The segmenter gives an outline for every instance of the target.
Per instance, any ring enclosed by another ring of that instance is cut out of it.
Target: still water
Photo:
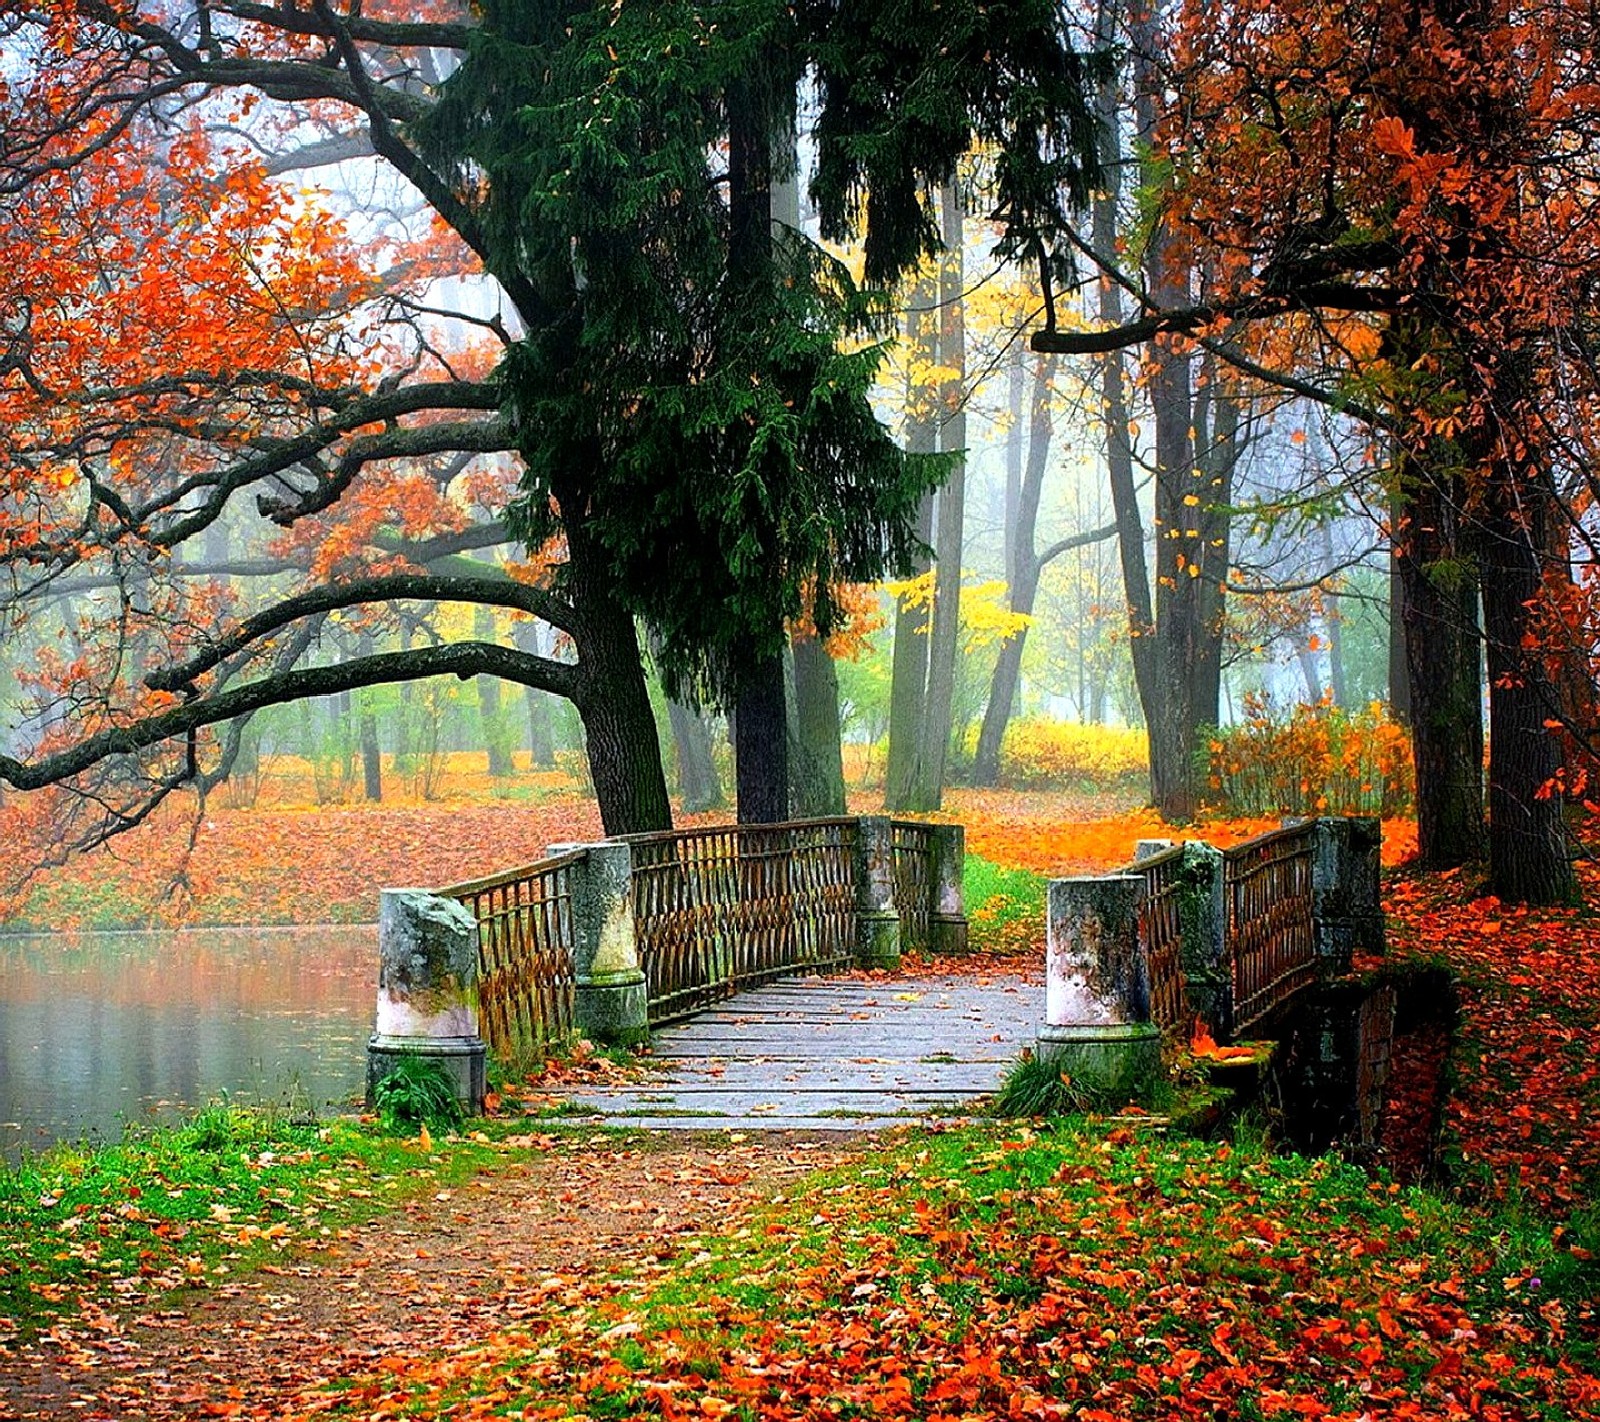
[[[0,937],[0,1156],[10,1160],[61,1139],[116,1140],[127,1122],[169,1118],[226,1093],[231,1099],[306,1104],[320,1111],[350,1102],[364,1088],[365,1044],[373,1022],[377,955],[374,925],[296,929],[238,929]]]

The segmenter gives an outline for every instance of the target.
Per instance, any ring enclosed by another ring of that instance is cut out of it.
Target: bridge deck
[[[976,1100],[993,1092],[1024,1046],[1031,1045],[1043,1013],[1042,979],[1036,970],[863,979],[794,979],[756,989],[684,1023],[657,1030],[653,1052],[660,1069],[633,1085],[573,1092],[574,1103],[633,1126],[656,1129],[862,1129],[937,1116],[970,1114]]]

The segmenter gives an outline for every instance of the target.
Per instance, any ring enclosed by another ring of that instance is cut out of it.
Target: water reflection
[[[350,1100],[364,1084],[365,1042],[373,1019],[376,947],[374,926],[0,937],[0,1153],[10,1158],[60,1139],[118,1139],[124,1123],[197,1106],[224,1091],[236,1099],[308,1101],[318,1109]]]

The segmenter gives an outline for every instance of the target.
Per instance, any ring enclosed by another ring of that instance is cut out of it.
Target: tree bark
[[[1529,607],[1540,595],[1548,515],[1546,494],[1512,468],[1501,466],[1491,472],[1487,503],[1488,520],[1479,543],[1490,708],[1489,845],[1491,890],[1503,900],[1516,903],[1557,904],[1574,902],[1578,887],[1568,855],[1558,777],[1562,767],[1562,745],[1547,723],[1559,710],[1556,689],[1549,679],[1540,648],[1524,648]]]
[[[922,724],[926,714],[929,653],[929,612],[926,606],[901,603],[896,608],[891,671],[890,717],[885,785],[885,807],[891,811],[914,808],[922,775],[920,762],[924,743]],[[907,314],[907,333],[913,362],[932,364],[938,355],[930,291],[925,283],[917,283]],[[911,387],[908,402],[908,447],[914,454],[934,451],[937,429],[928,391]],[[929,545],[933,530],[933,495],[924,497],[917,514],[916,536],[919,547]],[[909,572],[912,578],[924,577],[931,565],[926,555],[918,557]]]
[[[966,420],[963,229],[961,200],[954,180],[946,184],[941,194],[943,255],[939,278],[940,321],[939,364],[945,372],[940,389],[940,448],[954,457],[937,499],[936,573],[929,647],[928,696],[924,719],[920,780],[914,808],[935,812],[941,806],[950,749],[960,617],[961,569],[964,536]]]
[[[1044,474],[1053,433],[1050,396],[1055,358],[1039,357],[1035,368],[1030,402],[1026,462],[1020,473],[1015,527],[1011,532],[1013,554],[1008,574],[1008,602],[1011,612],[1032,615],[1041,571],[1036,550],[1036,531]],[[979,736],[973,768],[973,784],[981,786],[998,785],[1003,736],[1015,703],[1026,636],[1026,626],[1000,647]]]
[[[842,760],[842,736],[837,671],[824,643],[814,636],[796,633],[790,638],[794,685],[794,811],[802,818],[841,816],[847,812]]]
[[[737,818],[740,824],[780,823],[789,817],[788,741],[785,708],[782,652],[759,657],[752,652],[741,660],[742,674],[734,723],[734,749],[737,792]]]
[[[1482,687],[1477,619],[1477,575],[1462,545],[1455,494],[1424,473],[1409,483],[1410,496],[1398,504],[1394,536],[1394,564],[1401,580],[1417,804],[1419,861],[1425,869],[1447,869],[1480,859],[1485,848],[1482,783],[1483,750]]]
[[[726,800],[714,762],[709,734],[704,720],[700,714],[669,696],[667,705],[678,765],[678,787],[683,810],[687,813],[698,813],[724,807]]]

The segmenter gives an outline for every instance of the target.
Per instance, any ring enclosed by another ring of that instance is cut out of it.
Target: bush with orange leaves
[[[1232,813],[1254,815],[1369,814],[1391,816],[1409,811],[1414,800],[1414,776],[1409,737],[1378,701],[1363,711],[1349,713],[1327,701],[1297,705],[1286,719],[1276,715],[1263,697],[1247,697],[1245,722],[1216,732],[1209,740],[1209,790],[1214,803]]]

